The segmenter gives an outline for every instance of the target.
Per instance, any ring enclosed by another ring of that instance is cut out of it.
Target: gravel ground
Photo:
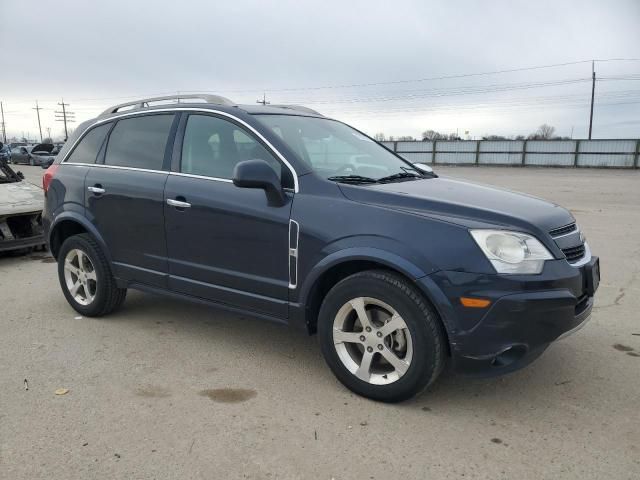
[[[300,478],[339,479],[439,478],[536,479],[547,478],[640,479],[640,264],[640,172],[558,169],[483,168],[437,168],[438,173],[497,185],[547,198],[570,208],[583,228],[595,254],[600,255],[603,277],[590,325],[552,346],[534,365],[506,377],[479,380],[445,374],[430,392],[400,405],[379,404],[353,395],[336,381],[320,357],[317,339],[288,329],[186,303],[131,291],[123,309],[103,319],[80,318],[65,302],[57,282],[56,265],[46,252],[0,258],[0,479],[59,479],[116,478],[130,479],[235,478],[274,479]],[[30,181],[39,185],[42,169],[19,166]],[[69,389],[63,396],[53,393],[60,388]]]

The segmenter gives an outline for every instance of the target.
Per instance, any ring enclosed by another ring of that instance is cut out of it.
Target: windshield
[[[272,115],[260,114],[255,117],[275,133],[316,173],[327,179],[334,180],[343,180],[337,177],[359,178],[374,181],[397,175],[417,176],[422,175],[412,165],[399,158],[374,141],[352,128],[337,121],[322,118],[286,115]]]

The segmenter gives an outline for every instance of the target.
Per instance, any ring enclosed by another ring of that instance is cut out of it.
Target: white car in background
[[[20,172],[16,173],[5,160],[0,160],[0,252],[41,246],[45,245],[42,228],[42,212],[44,204],[44,195],[41,189],[25,181],[23,176]]]

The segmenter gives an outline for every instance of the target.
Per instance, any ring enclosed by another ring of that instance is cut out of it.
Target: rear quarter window
[[[165,151],[174,117],[174,114],[151,115],[119,120],[109,136],[104,163],[108,165],[155,170],[162,170]]]
[[[70,163],[83,163],[92,164],[96,162],[97,156],[109,130],[112,127],[110,123],[95,127],[87,133],[73,150],[65,162]]]

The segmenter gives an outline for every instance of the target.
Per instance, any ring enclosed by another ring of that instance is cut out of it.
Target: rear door
[[[115,276],[125,280],[165,288],[167,269],[165,235],[164,231],[163,192],[168,174],[169,156],[172,146],[172,139],[177,120],[176,115],[168,113],[158,113],[132,116],[118,120],[110,133],[97,165],[91,169],[86,178],[86,213],[103,237],[112,257]]]
[[[176,144],[176,172],[170,175],[165,190],[165,210],[167,245],[169,260],[169,287],[175,291],[286,319],[288,307],[289,263],[288,229],[293,193],[288,193],[286,205],[276,207],[268,205],[265,193],[262,189],[237,188],[232,182],[233,169],[240,160],[263,159],[272,165],[286,186],[293,182],[291,174],[251,132],[230,120],[213,115],[191,114],[183,119],[180,131],[184,131],[183,145]]]

